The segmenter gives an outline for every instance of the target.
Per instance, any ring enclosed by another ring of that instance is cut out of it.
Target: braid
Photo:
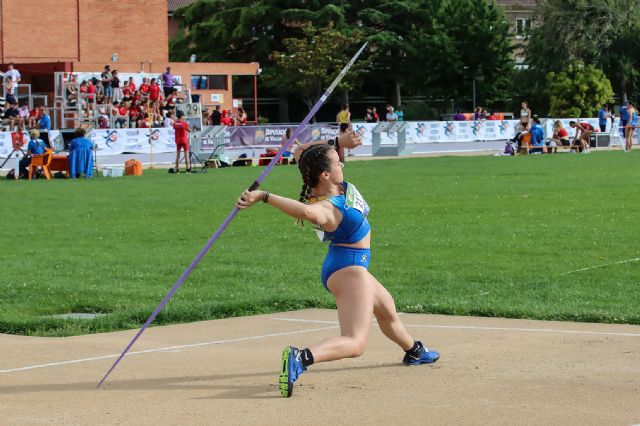
[[[299,201],[304,203],[311,197],[312,189],[316,187],[319,183],[320,174],[325,171],[329,171],[331,166],[331,161],[326,153],[335,148],[328,145],[321,145],[314,145],[305,150],[299,159],[298,166],[302,176],[303,183]],[[302,219],[296,222],[304,226]]]

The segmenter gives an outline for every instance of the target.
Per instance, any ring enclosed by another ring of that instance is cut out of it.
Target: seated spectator
[[[389,103],[387,106],[386,122],[394,122],[398,121],[398,115],[394,112],[394,108]]]
[[[142,116],[141,120],[139,120],[139,127],[142,128],[151,128],[151,121],[150,117],[148,113],[143,113]]]
[[[500,117],[494,112],[492,112],[487,118],[487,120],[491,121],[495,121],[500,120]]]
[[[457,110],[455,115],[453,116],[453,120],[456,121],[465,121],[466,119],[465,115],[459,110]]]
[[[365,117],[365,122],[369,123],[373,123],[375,122],[374,119],[373,112],[370,106],[366,108]]]
[[[76,76],[71,75],[67,81],[65,81],[65,85],[66,103],[72,107],[77,105],[78,95],[76,85],[77,87]]]
[[[130,128],[137,128],[138,126],[138,121],[141,117],[142,112],[139,105],[138,105],[137,101],[132,101],[130,106],[128,110],[128,112],[130,123]]]
[[[18,109],[19,113],[19,116],[21,120],[21,126],[20,130],[24,130],[25,124],[26,126],[29,120],[30,110],[28,103],[28,100],[24,100],[22,106]]]
[[[40,109],[36,107],[31,110],[28,119],[28,125],[27,123],[28,128],[35,128],[41,116],[40,113]]]
[[[148,78],[144,77],[142,83],[139,88],[139,91],[141,98],[142,101],[145,102],[149,96],[150,90],[150,86],[148,80]]]
[[[88,178],[92,177],[93,171],[93,145],[91,141],[86,138],[86,130],[82,128],[78,128],[75,132],[75,138],[69,143],[69,152],[68,161],[71,178],[81,177],[83,174]]]
[[[2,123],[9,126],[9,131],[14,131],[14,127],[18,129],[22,127],[22,120],[16,104],[10,104],[5,111],[3,118]]]
[[[553,152],[557,152],[557,146],[569,146],[571,145],[567,130],[563,126],[562,122],[559,120],[555,120],[553,128],[553,134],[551,140],[546,144],[549,148],[548,150],[551,154],[551,149]]]
[[[588,123],[582,123],[574,121],[570,121],[570,127],[576,129],[573,145],[581,152],[585,154],[590,153],[589,146],[590,137],[594,130],[592,126]]]
[[[163,122],[163,127],[170,128],[172,128],[174,123],[174,113],[173,111],[169,111],[166,116]]]
[[[46,152],[47,148],[43,140],[39,139],[40,134],[37,129],[32,129],[29,133],[30,139],[28,144],[27,153],[19,162],[19,173],[20,177],[26,176],[28,173],[28,167],[30,164],[32,155],[41,155]]]
[[[529,132],[528,123],[521,122],[519,131],[512,140],[515,143],[517,143],[518,150],[521,154],[522,151],[528,147],[531,136]]]
[[[372,110],[374,121],[374,123],[378,123],[380,121],[380,117],[375,106],[374,107],[373,105]]]
[[[478,121],[482,119],[482,108],[481,106],[477,106],[475,109],[474,113],[473,118],[474,121]]]

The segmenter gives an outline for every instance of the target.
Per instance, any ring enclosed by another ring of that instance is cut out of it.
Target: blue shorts
[[[360,266],[368,269],[370,261],[370,249],[363,249],[340,246],[330,244],[323,264],[321,277],[324,287],[329,291],[327,282],[330,276],[335,272],[341,269],[351,266]]]

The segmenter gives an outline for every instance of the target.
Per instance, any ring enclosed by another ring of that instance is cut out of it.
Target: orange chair
[[[28,179],[31,180],[33,175],[34,170],[37,171],[39,167],[42,167],[44,173],[48,181],[51,179],[51,175],[49,167],[52,159],[53,151],[49,149],[44,152],[46,153],[39,155],[31,155],[31,161],[29,167]]]

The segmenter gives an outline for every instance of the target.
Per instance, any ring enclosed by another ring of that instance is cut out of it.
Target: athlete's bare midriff
[[[362,238],[362,239],[355,243],[340,243],[334,244],[332,245],[338,246],[355,248],[362,249],[369,249],[370,247],[370,237],[371,231],[368,232],[366,236]]]

